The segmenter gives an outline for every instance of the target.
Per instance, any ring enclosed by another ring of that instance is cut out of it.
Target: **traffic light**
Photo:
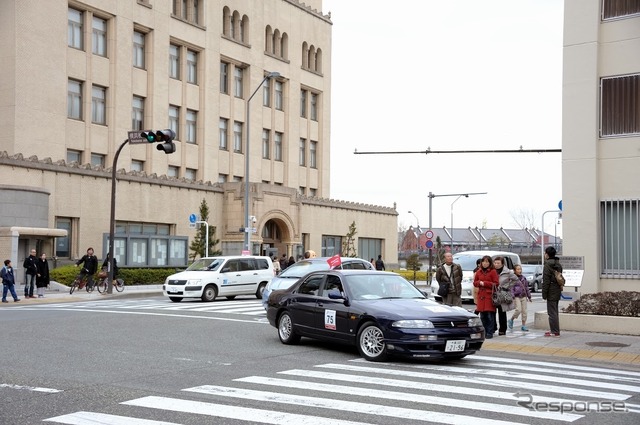
[[[146,131],[141,133],[141,137],[145,139],[150,143],[154,143],[158,142],[157,149],[165,152],[165,154],[170,154],[176,152],[176,147],[172,140],[176,137],[175,132],[169,128],[164,130],[159,130],[154,133],[153,131]]]

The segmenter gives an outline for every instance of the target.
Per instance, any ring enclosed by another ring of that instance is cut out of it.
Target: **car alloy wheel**
[[[386,345],[384,341],[384,336],[382,330],[372,322],[370,322],[363,325],[358,334],[358,348],[360,353],[366,360],[373,361],[384,361],[387,357]]]
[[[283,344],[294,344],[300,340],[300,336],[296,334],[293,328],[293,322],[289,313],[285,312],[280,316],[278,323],[278,334],[280,339]]]

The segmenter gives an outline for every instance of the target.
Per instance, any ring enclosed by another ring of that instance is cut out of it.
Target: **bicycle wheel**
[[[85,287],[87,292],[89,293],[93,292],[94,289],[96,285],[94,281],[93,284],[94,285],[89,285],[87,280],[86,286]]]
[[[102,280],[101,278],[97,284],[97,286],[98,292],[102,294],[106,293],[108,288],[108,278],[103,278]]]
[[[114,288],[119,292],[125,291],[124,290],[124,281],[121,279],[115,279],[114,284]]]
[[[74,294],[73,293],[77,288],[79,284],[78,279],[77,279],[71,284],[70,289],[70,294]]]

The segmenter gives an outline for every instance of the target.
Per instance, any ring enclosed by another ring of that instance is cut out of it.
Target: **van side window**
[[[267,270],[270,268],[266,259],[257,259],[255,260],[257,263],[257,269],[260,270]]]
[[[239,264],[239,260],[229,260],[222,270],[222,272],[236,272],[240,270]]]

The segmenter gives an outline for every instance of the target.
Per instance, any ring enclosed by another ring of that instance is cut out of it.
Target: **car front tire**
[[[293,321],[291,317],[288,312],[283,312],[278,321],[278,335],[281,342],[288,345],[298,343],[301,337],[294,331],[293,326]]]
[[[357,336],[357,345],[360,355],[367,360],[378,362],[386,360],[388,356],[386,343],[384,341],[384,335],[381,329],[374,322],[366,322],[360,329]]]
[[[214,301],[217,296],[217,288],[213,285],[207,285],[205,288],[201,297],[202,301],[209,302],[210,302]]]
[[[260,283],[256,291],[255,295],[257,299],[262,299],[264,290],[266,286],[266,283]]]

